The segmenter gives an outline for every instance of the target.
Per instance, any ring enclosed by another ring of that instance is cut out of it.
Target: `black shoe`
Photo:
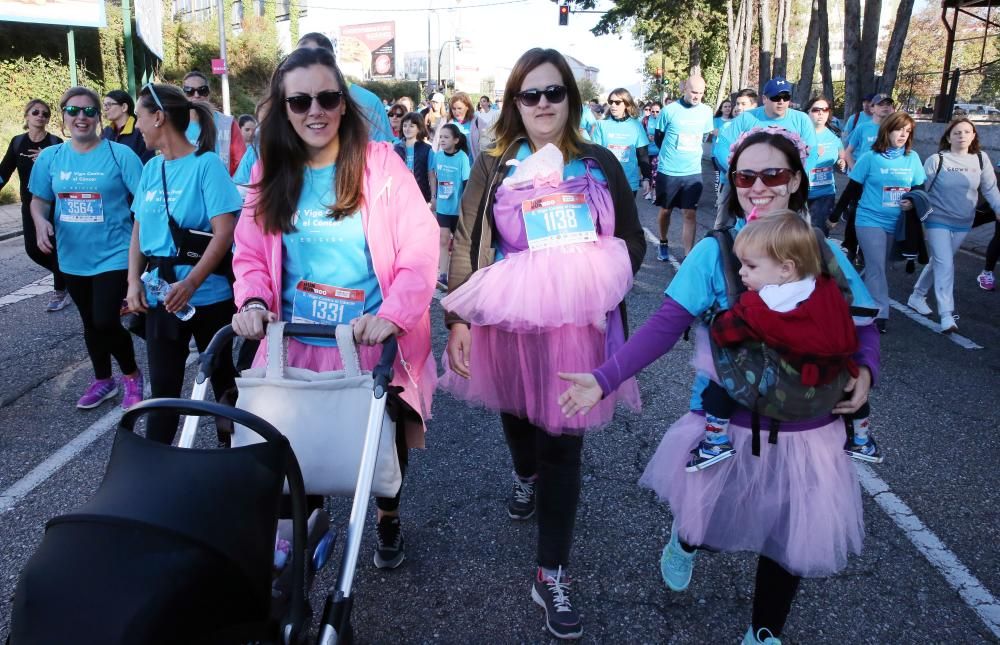
[[[875,325],[881,335],[887,333],[887,319],[875,319]]]
[[[376,533],[377,545],[374,557],[375,566],[384,569],[392,569],[398,567],[403,561],[405,556],[399,518],[395,516],[385,516],[378,523]]]
[[[532,589],[532,598],[534,602],[544,608],[546,616],[546,627],[554,636],[560,639],[577,639],[581,637],[583,631],[579,613],[572,605],[569,596],[570,579],[566,573],[560,568],[555,578],[548,576],[539,567]]]
[[[524,481],[515,473],[513,476],[514,481],[512,498],[508,504],[508,513],[510,518],[516,520],[526,520],[533,516],[535,512],[535,490],[536,480]]]

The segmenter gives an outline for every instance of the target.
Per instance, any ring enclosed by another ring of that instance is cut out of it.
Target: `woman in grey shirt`
[[[908,302],[909,307],[924,315],[932,314],[925,298],[933,284],[943,334],[957,331],[953,294],[954,272],[954,256],[972,227],[979,193],[983,195],[995,212],[1000,212],[1000,193],[992,164],[985,152],[981,151],[974,124],[968,118],[956,118],[943,133],[938,154],[928,157],[924,165],[931,211],[924,224],[927,245],[931,260],[919,276]]]

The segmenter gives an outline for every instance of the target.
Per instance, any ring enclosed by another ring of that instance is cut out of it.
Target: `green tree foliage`
[[[375,94],[382,100],[386,100],[391,103],[404,96],[408,96],[413,100],[415,105],[421,101],[421,88],[419,83],[415,81],[375,80],[359,82],[352,78],[351,81],[357,83]]]
[[[607,97],[602,86],[588,79],[580,79],[577,84],[583,102],[585,103],[589,101],[593,98],[598,98],[601,103],[606,103]]]

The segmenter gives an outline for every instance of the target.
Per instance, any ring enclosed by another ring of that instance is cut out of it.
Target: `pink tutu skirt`
[[[704,438],[705,420],[701,415],[687,413],[668,430],[640,480],[640,485],[652,489],[671,509],[680,539],[690,544],[728,552],[749,551],[770,557],[796,576],[815,577],[832,575],[846,567],[848,553],[860,554],[864,535],[861,495],[855,467],[843,450],[845,431],[841,418],[811,430],[779,432],[776,444],[769,444],[763,432],[759,457],[752,455],[750,429],[731,423],[730,436],[736,455],[706,470],[690,473],[684,470],[692,449]]]
[[[632,285],[631,263],[624,240],[612,237],[599,237],[597,242],[540,250],[514,252],[495,263],[474,272],[466,283],[442,300],[442,306],[473,325],[498,327],[512,332],[535,332],[572,325],[584,326],[591,325],[604,330],[607,314],[622,301]]]

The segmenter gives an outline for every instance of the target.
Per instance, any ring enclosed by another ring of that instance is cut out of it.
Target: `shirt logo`
[[[64,180],[62,181],[68,180],[72,177],[73,171],[67,171],[65,172],[61,171],[59,172],[60,178],[60,180]]]
[[[155,191],[147,191],[146,196],[146,200],[147,202],[151,202],[155,200],[156,195]]]

